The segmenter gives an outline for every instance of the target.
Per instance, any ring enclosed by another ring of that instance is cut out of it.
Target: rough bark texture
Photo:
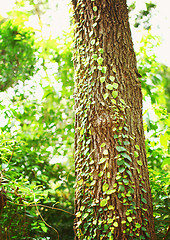
[[[146,156],[142,115],[142,100],[141,85],[137,76],[136,57],[134,52],[130,29],[128,21],[128,12],[125,0],[84,0],[78,1],[72,0],[74,11],[74,17],[76,25],[75,36],[75,68],[76,72],[75,81],[75,98],[76,120],[75,127],[76,131],[75,142],[75,155],[76,177],[77,181],[75,199],[75,211],[76,215],[75,224],[75,239],[121,239],[150,239],[155,240],[153,213]]]

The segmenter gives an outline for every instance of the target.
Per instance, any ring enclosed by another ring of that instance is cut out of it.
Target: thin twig
[[[40,215],[40,216],[42,220],[45,224],[46,226],[52,229],[57,233],[58,239],[59,240],[59,235],[58,231],[47,223],[42,216],[38,208],[37,204],[35,205],[39,215]]]
[[[12,153],[8,162],[8,165],[12,159],[13,155],[14,155],[15,145],[14,146],[12,152]]]
[[[56,210],[58,210],[69,214],[73,216],[75,216],[75,215],[65,210],[59,208],[51,207],[46,205],[40,204],[28,204],[30,205],[22,204],[18,204],[11,201],[7,201],[9,202],[16,205],[28,207],[34,207],[38,206],[51,209]]]
[[[170,226],[169,226],[165,235],[163,239],[164,240],[166,240],[167,237],[169,232],[170,232]]]

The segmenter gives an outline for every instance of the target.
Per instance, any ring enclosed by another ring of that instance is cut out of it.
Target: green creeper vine
[[[107,73],[107,66],[104,65],[105,61],[105,54],[104,50],[100,45],[99,40],[96,38],[93,29],[89,34],[90,44],[84,45],[82,42],[81,32],[84,21],[83,12],[85,5],[79,0],[77,6],[77,12],[79,9],[80,20],[80,24],[76,26],[75,53],[76,77],[75,81],[76,85],[75,101],[77,106],[76,113],[80,125],[76,126],[77,138],[77,149],[75,153],[76,169],[77,180],[76,193],[78,200],[77,205],[79,206],[76,215],[77,221],[75,226],[78,239],[105,239],[114,240],[113,235],[115,230],[122,225],[123,233],[125,233],[128,239],[145,239],[150,237],[146,230],[147,220],[145,217],[146,210],[144,206],[148,203],[141,193],[141,206],[136,206],[134,199],[134,191],[135,187],[132,174],[132,159],[139,157],[140,151],[140,147],[135,144],[135,137],[129,134],[129,128],[126,122],[126,109],[129,107],[123,98],[119,98],[119,84],[117,74],[117,66],[113,64],[111,74]],[[93,87],[97,85],[103,89],[103,94],[100,99],[100,104],[109,108],[116,126],[112,130],[113,137],[117,143],[114,149],[109,149],[105,141],[100,145],[102,156],[97,164],[100,166],[95,166],[95,162],[93,156],[94,148],[91,152],[92,141],[91,124],[89,124],[89,110],[93,108],[95,104],[93,92]],[[110,185],[108,180],[112,177],[110,172],[108,171],[109,163],[108,163],[110,151],[116,152],[114,159],[117,165],[117,171],[114,184]],[[115,198],[119,200],[126,210],[126,214],[120,220],[115,211],[115,206],[109,203]],[[98,178],[102,178],[102,193],[99,199],[93,198]],[[143,181],[140,173],[142,162],[138,160],[137,172],[140,180],[140,186],[144,194],[146,191],[143,187]],[[93,0],[93,10],[94,14],[93,19],[93,28],[98,27],[96,22],[98,9]],[[141,215],[144,220],[138,223],[135,216],[140,208],[141,210]],[[128,152],[128,146],[133,142],[134,148]],[[94,174],[95,168],[101,169],[96,177]],[[140,230],[145,232],[145,236],[140,234]],[[100,232],[100,236],[97,236],[98,232]]]

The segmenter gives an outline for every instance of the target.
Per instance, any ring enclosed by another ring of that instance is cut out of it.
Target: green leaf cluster
[[[0,25],[0,91],[3,91],[19,81],[23,81],[28,80],[34,75],[37,69],[36,66],[37,59],[35,54],[36,48],[34,43],[35,41],[34,34],[32,30],[28,28],[24,27],[23,22],[20,26],[12,22],[12,20],[8,20],[1,24]]]

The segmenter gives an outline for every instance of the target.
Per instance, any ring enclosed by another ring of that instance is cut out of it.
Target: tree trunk
[[[76,25],[75,32],[75,54],[74,58],[75,72],[75,107],[76,111],[75,134],[75,163],[76,179],[75,210],[76,216],[74,229],[75,229],[75,240],[95,239],[99,240],[126,239],[150,239],[155,240],[153,213],[150,187],[146,156],[142,114],[142,100],[141,85],[138,79],[138,74],[136,64],[136,57],[134,52],[130,29],[128,21],[128,12],[125,0],[72,0],[74,11],[74,17]]]

